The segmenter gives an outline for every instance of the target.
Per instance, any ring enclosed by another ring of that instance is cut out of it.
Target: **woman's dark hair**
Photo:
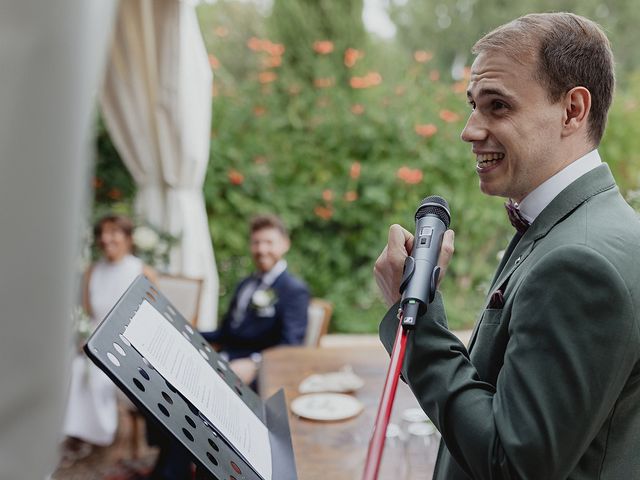
[[[97,242],[101,235],[105,224],[110,223],[119,228],[126,236],[129,240],[133,240],[133,235],[134,225],[133,221],[124,215],[113,214],[109,214],[99,219],[95,224],[93,228],[94,241]],[[133,248],[133,242],[132,243],[132,250]]]

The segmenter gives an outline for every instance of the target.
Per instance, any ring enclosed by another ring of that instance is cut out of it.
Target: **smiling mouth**
[[[506,156],[502,153],[489,153],[487,154],[478,154],[476,158],[477,158],[477,169],[485,169],[490,167],[498,163]]]

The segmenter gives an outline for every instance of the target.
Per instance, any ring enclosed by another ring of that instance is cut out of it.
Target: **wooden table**
[[[259,382],[261,397],[267,398],[281,388],[285,390],[287,405],[299,395],[298,386],[303,379],[312,374],[338,371],[346,365],[351,365],[353,371],[365,381],[364,387],[352,394],[364,404],[364,411],[357,416],[348,420],[329,422],[314,421],[301,418],[289,412],[289,419],[299,480],[357,480],[361,478],[367,451],[389,363],[389,357],[382,346],[359,346],[315,348],[303,347],[278,347],[264,352]],[[379,480],[431,479],[437,446],[435,437],[429,446],[426,458],[427,468],[421,468],[420,473],[405,472],[407,461],[405,456],[407,448],[386,447]],[[414,396],[404,382],[400,381],[390,423],[401,424],[401,414],[403,410],[418,406]]]

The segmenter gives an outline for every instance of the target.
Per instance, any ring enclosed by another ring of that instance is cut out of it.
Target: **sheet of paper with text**
[[[252,465],[258,474],[266,480],[271,480],[272,464],[268,429],[264,424],[211,367],[192,344],[145,299],[125,330],[124,335],[138,352],[172,385],[215,425],[223,435],[237,448],[239,453]]]

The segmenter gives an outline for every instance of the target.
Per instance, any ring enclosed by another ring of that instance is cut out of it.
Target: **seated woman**
[[[91,453],[94,446],[106,446],[111,444],[115,438],[118,422],[116,387],[109,378],[82,353],[78,352],[72,362],[70,387],[66,414],[63,429],[66,438],[63,448],[63,463],[70,463]],[[135,278],[143,272],[152,281],[156,280],[155,272],[133,254],[133,222],[126,217],[118,215],[108,215],[97,222],[94,228],[94,240],[102,254],[101,258],[90,266],[85,273],[83,280],[83,306],[91,321],[93,330],[98,325]]]

